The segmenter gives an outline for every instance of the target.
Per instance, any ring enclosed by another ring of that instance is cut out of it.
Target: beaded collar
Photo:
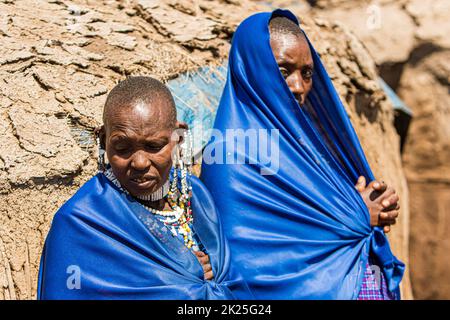
[[[185,205],[178,206],[172,204],[173,211],[163,211],[152,208],[141,203],[142,206],[152,213],[158,216],[158,219],[168,227],[172,234],[175,238],[179,234],[182,236],[185,244],[188,248],[197,247],[196,242],[193,238],[193,234],[190,225],[193,221],[192,214],[190,207],[190,203],[189,199],[183,199],[188,196],[183,193],[181,194],[182,200],[187,200]],[[103,173],[109,181],[110,181],[123,192],[131,196],[132,196],[127,190],[123,188],[118,180],[115,176],[111,168],[107,168]],[[174,197],[174,190],[169,190],[170,183],[168,179],[162,188],[154,193],[169,195],[171,199]],[[171,186],[176,189],[177,175],[176,169],[174,172],[174,179]],[[167,189],[166,193],[161,189]],[[170,199],[169,203],[174,201]],[[183,183],[183,187],[187,188]],[[137,199],[146,200],[141,198]]]

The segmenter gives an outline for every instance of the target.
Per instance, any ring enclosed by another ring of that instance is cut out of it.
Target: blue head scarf
[[[206,299],[248,299],[252,297],[244,280],[231,263],[229,249],[224,237],[213,200],[203,184],[195,177],[191,178],[193,196],[192,205],[195,229],[210,258],[214,279],[210,281],[203,280],[203,270],[194,254],[178,239],[172,236],[169,229],[158,219],[130,196],[118,190],[116,186],[102,174],[98,174],[90,180],[70,199],[60,209],[55,215],[42,253],[38,283],[38,299]]]
[[[318,55],[308,40],[314,63],[313,85],[305,106],[299,106],[280,72],[270,47],[269,22],[273,15],[284,16],[299,24],[294,15],[288,11],[278,10],[272,13],[258,13],[244,20],[234,34],[229,59],[229,71],[214,126],[217,132],[205,149],[201,178],[212,194],[222,216],[225,233],[230,242],[233,263],[239,268],[257,299],[354,299],[358,296],[369,254],[375,257],[387,280],[389,290],[398,292],[405,265],[393,256],[386,237],[380,228],[371,228],[368,209],[354,186],[359,176],[364,175],[369,181],[374,178],[346,111]],[[258,143],[273,142],[271,162],[265,161],[260,147],[256,153],[247,151],[255,144],[246,142],[243,147],[228,148],[231,139],[227,138],[229,129],[269,130],[266,135],[261,135]],[[210,162],[205,155],[215,156],[222,152],[230,165]],[[239,163],[238,158],[245,159],[245,164]]]

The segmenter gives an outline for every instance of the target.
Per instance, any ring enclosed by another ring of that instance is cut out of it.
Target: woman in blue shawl
[[[241,23],[234,35],[230,52],[228,77],[217,113],[212,139],[204,151],[201,179],[211,192],[221,214],[224,230],[230,244],[233,262],[240,270],[257,299],[388,299],[399,298],[399,286],[404,270],[404,264],[394,258],[382,227],[394,223],[398,212],[398,199],[393,190],[382,187],[376,190],[374,178],[346,112],[317,54],[307,38],[298,26],[298,21],[290,11],[278,10],[272,13],[255,14]],[[217,161],[221,154],[226,155],[224,164]],[[373,181],[366,189],[366,180]]]
[[[173,152],[179,142],[178,136],[172,134],[184,125],[177,122],[175,105],[171,94],[167,88],[157,80],[146,77],[132,77],[118,84],[109,94],[105,106],[103,119],[104,123],[100,131],[100,144],[105,148],[110,165],[87,182],[60,209],[54,217],[41,258],[38,288],[38,299],[228,299],[251,298],[246,284],[230,262],[230,253],[222,230],[213,199],[199,180],[189,176],[182,157],[176,157],[179,167],[171,171]],[[183,157],[189,157],[189,149],[185,148]]]

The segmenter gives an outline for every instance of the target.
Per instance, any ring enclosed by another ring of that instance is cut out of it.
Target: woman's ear
[[[180,144],[182,143],[184,139],[183,136],[183,132],[189,129],[189,127],[187,123],[178,121],[176,123],[176,132],[178,133],[179,139],[177,143]]]
[[[188,130],[189,128],[188,124],[184,122],[178,121],[176,123],[176,129],[183,129]]]

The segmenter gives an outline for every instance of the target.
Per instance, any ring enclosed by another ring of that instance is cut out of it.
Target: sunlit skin
[[[164,105],[171,102],[162,100],[151,104],[140,102],[133,105],[117,108],[115,112],[107,115],[106,123],[98,130],[102,146],[105,148],[108,160],[115,175],[122,187],[126,189],[131,195],[136,196],[148,195],[161,188],[164,183],[168,179],[172,165],[172,151],[180,140],[171,138],[174,130],[183,128],[187,130],[187,125],[179,122],[171,123],[169,114],[170,106]],[[194,252],[203,269],[205,281],[213,279],[212,268],[208,256],[202,252]],[[160,210],[172,210],[165,198],[157,201],[141,201],[144,205]]]
[[[375,180],[371,182],[366,186],[366,180],[362,175],[358,180],[356,187],[363,199],[369,209],[371,226],[383,226],[386,233],[390,232],[390,225],[394,225],[399,214],[400,205],[399,204],[399,197],[396,192],[392,187],[388,187],[387,184],[382,181]]]
[[[276,61],[279,67],[280,72],[284,78],[289,88],[300,105],[304,104],[307,96],[312,87],[312,78],[314,67],[312,56],[308,44],[305,39],[299,36],[291,34],[282,34],[276,33],[270,36],[270,44]]]
[[[312,88],[313,82],[312,76],[314,71],[314,65],[310,49],[306,39],[301,36],[287,33],[271,32],[270,39],[270,45],[275,59],[279,67],[280,72],[284,78],[289,88],[298,102],[300,106],[304,105],[308,94]],[[379,181],[373,181],[367,185],[365,178],[361,176],[358,180],[356,187],[363,199],[370,213],[370,220],[371,226],[382,226],[385,233],[390,232],[390,225],[394,225],[399,214],[399,198],[394,189]]]

